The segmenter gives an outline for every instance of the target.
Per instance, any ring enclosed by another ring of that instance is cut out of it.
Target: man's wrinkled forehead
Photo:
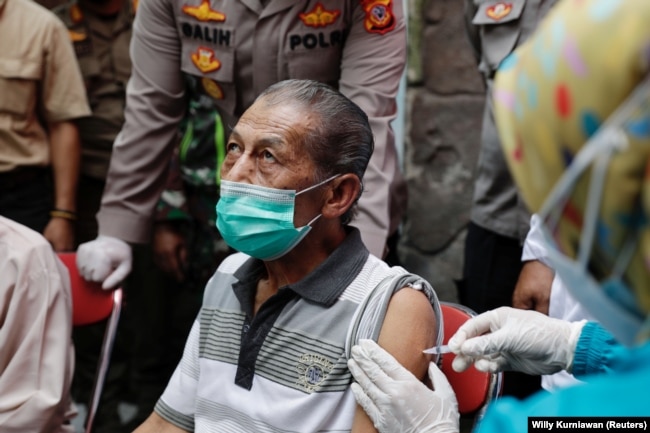
[[[302,146],[309,129],[312,124],[312,117],[296,110],[292,104],[267,105],[262,101],[258,101],[249,108],[241,117],[233,129],[230,138],[246,145],[264,145],[276,148],[287,146]]]

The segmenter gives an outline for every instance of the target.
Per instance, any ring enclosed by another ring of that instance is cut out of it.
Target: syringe
[[[435,346],[431,348],[427,349],[424,350],[423,353],[432,354],[444,354],[452,352],[448,345],[443,345],[441,346]]]

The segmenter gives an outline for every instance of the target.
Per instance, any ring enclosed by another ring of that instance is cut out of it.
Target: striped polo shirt
[[[356,403],[350,389],[352,379],[345,354],[346,335],[355,311],[366,295],[387,275],[406,273],[401,267],[390,268],[385,262],[369,254],[362,242],[358,230],[351,228],[346,240],[318,267],[299,282],[283,287],[263,304],[256,315],[252,315],[257,282],[265,273],[263,262],[240,253],[227,257],[207,285],[201,310],[189,335],[182,359],[155,408],[160,416],[179,427],[190,431],[240,433],[259,432],[345,432],[351,430]]]

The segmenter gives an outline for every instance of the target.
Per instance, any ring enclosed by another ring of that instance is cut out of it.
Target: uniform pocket
[[[0,112],[7,113],[17,116],[24,117],[36,105],[38,83],[42,77],[42,72],[40,63],[35,61],[0,58]]]
[[[344,35],[341,29],[328,30],[315,30],[290,33],[285,42],[285,48],[289,77],[296,79],[311,79],[332,85],[336,87],[340,77],[342,51]]]
[[[198,91],[214,100],[217,105],[229,113],[234,112],[237,99],[234,78],[235,56],[234,49],[226,44],[219,45],[217,42],[227,36],[234,39],[234,30],[224,28],[220,26],[210,26],[206,24],[194,24],[195,30],[200,33],[201,38],[181,37],[182,49],[181,70],[186,74],[196,77],[200,88],[194,90]]]
[[[507,1],[486,1],[481,3],[471,23],[481,28],[482,40],[482,63],[481,68],[490,78],[494,73],[499,65],[514,49],[520,36],[521,28],[520,20],[526,0],[511,0]]]

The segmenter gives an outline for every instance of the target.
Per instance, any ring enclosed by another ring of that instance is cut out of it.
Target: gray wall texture
[[[473,49],[469,42],[464,24],[462,0],[408,0],[409,22],[409,63],[407,72],[406,123],[404,142],[404,170],[409,189],[409,203],[406,218],[403,224],[398,253],[404,267],[430,281],[442,300],[458,301],[456,282],[462,275],[464,240],[469,219],[475,167],[478,157],[480,131],[485,90]]]

